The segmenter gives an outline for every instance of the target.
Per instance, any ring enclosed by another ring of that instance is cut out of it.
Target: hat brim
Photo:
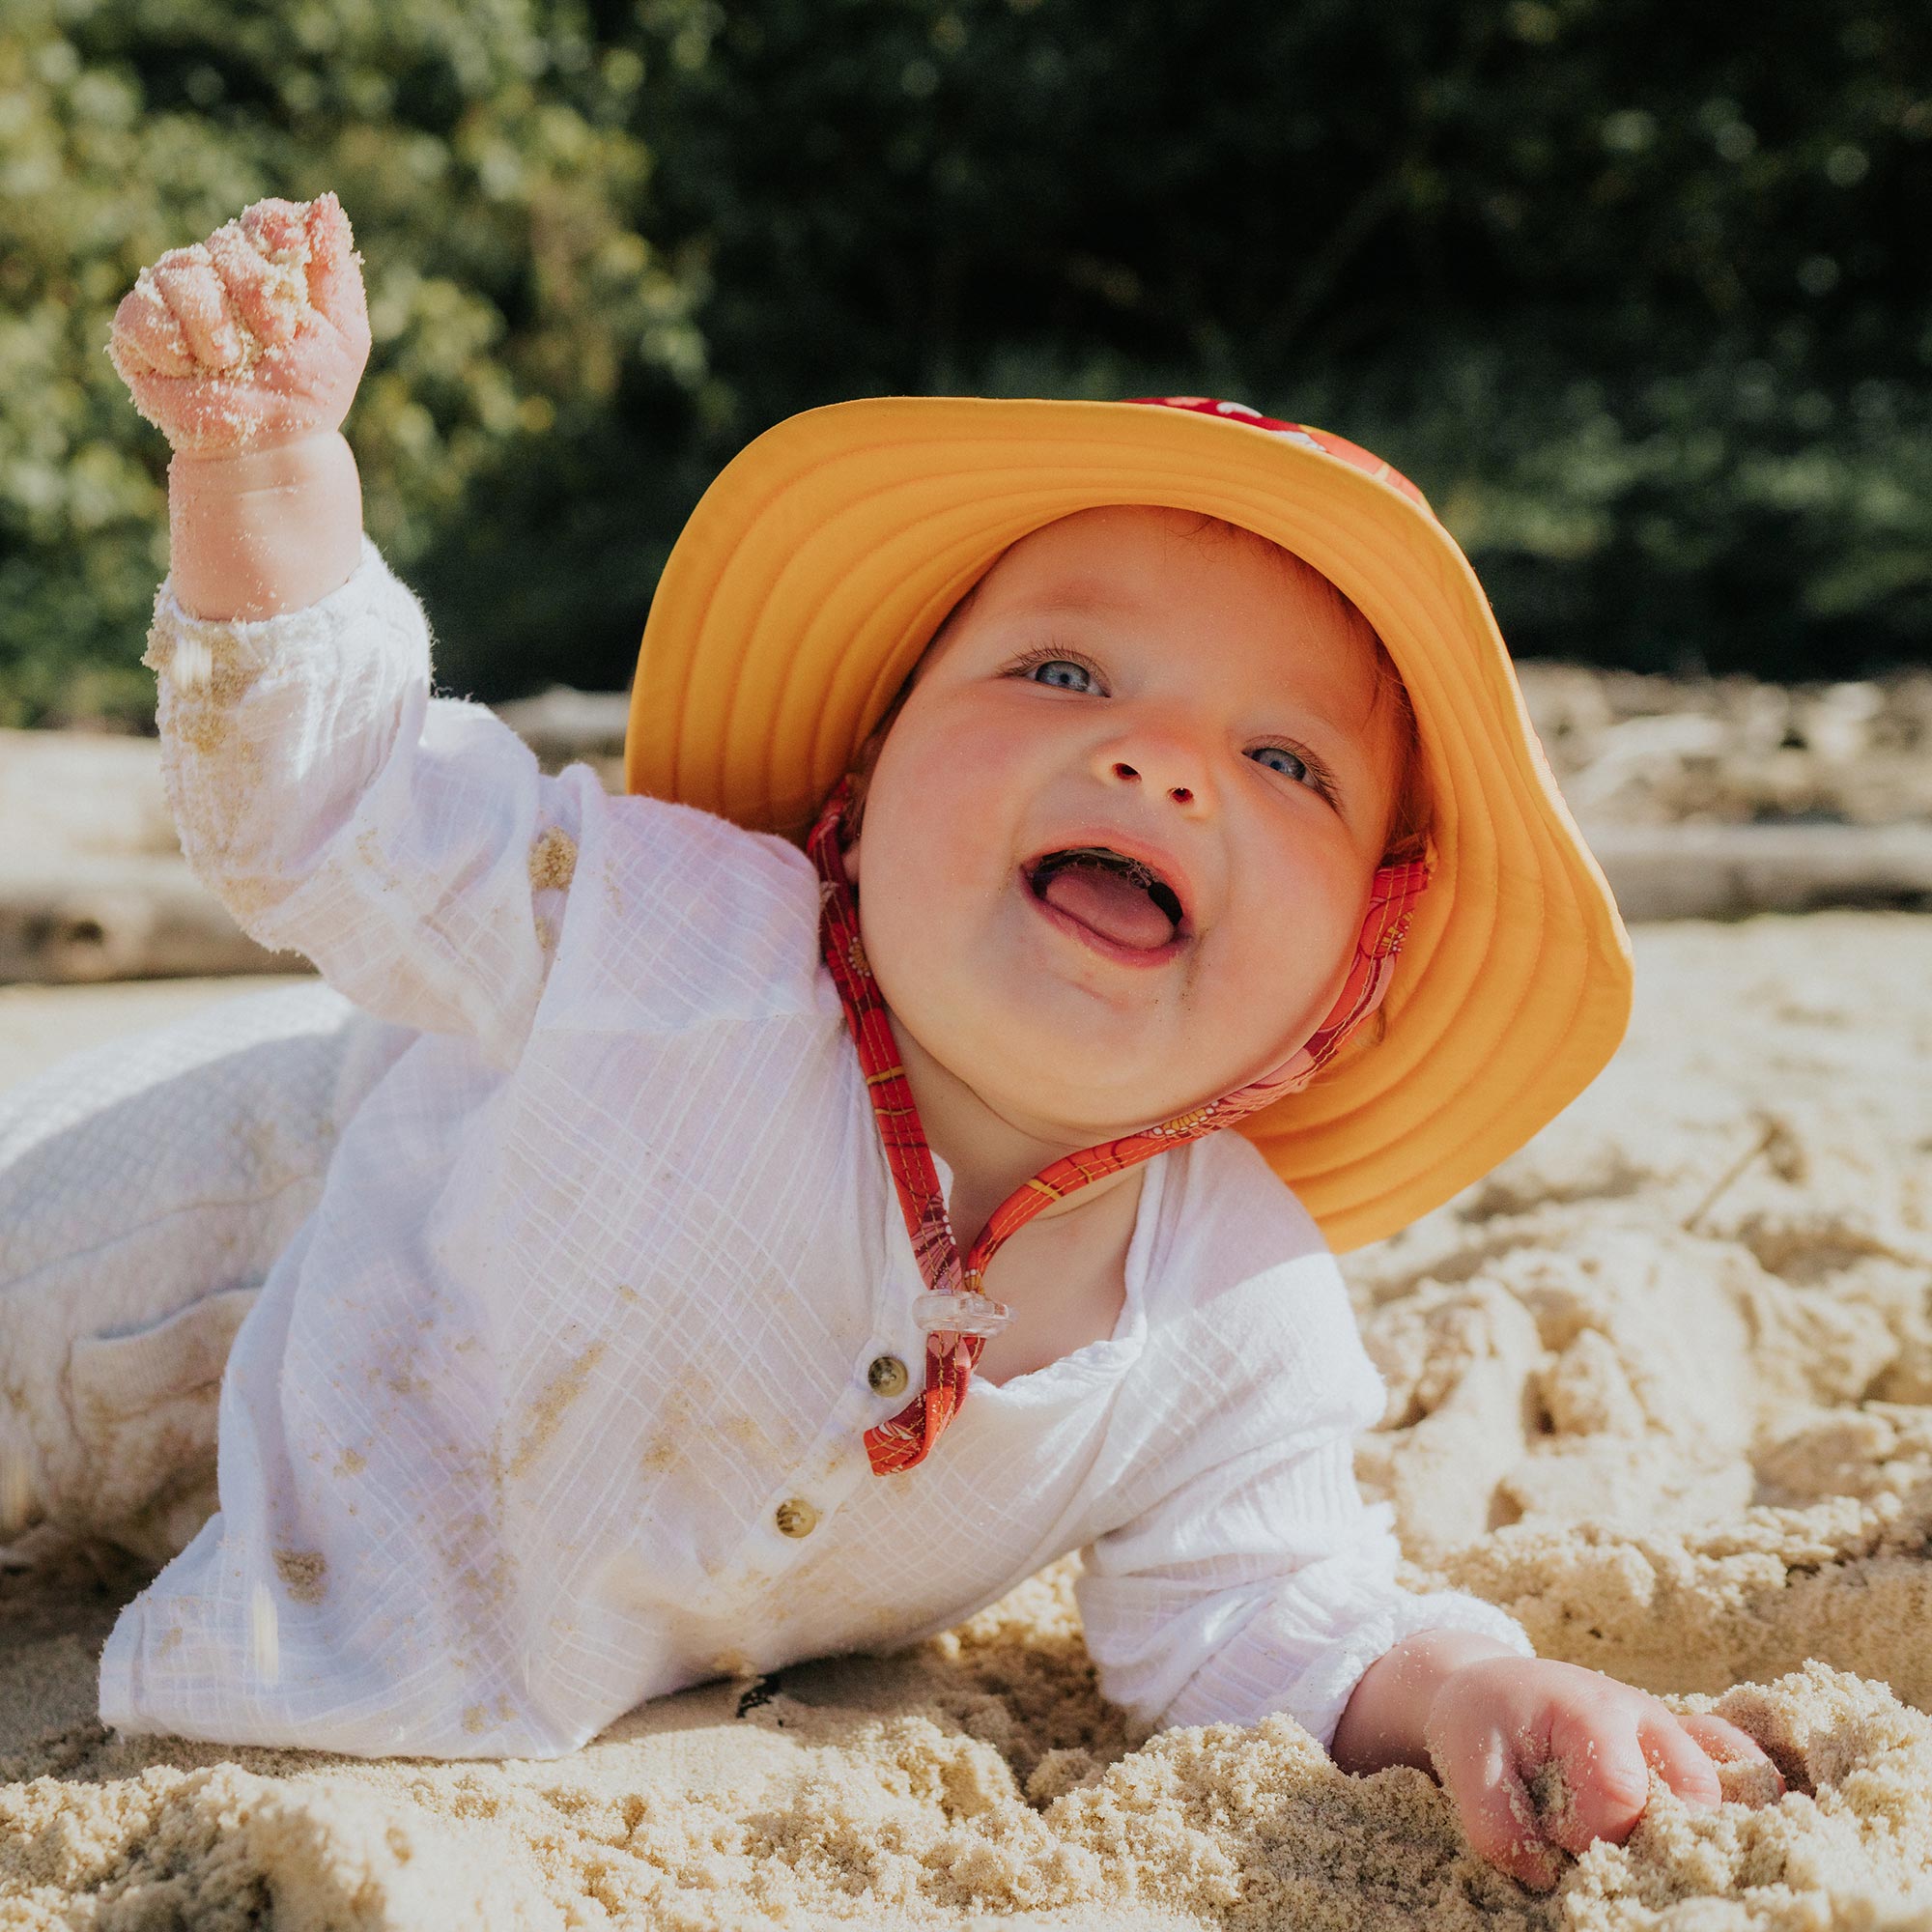
[[[947,612],[1001,552],[1035,528],[1091,506],[1144,503],[1197,511],[1252,530],[1305,559],[1357,605],[1381,638],[1409,693],[1434,802],[1435,876],[1414,916],[1374,1048],[1345,1052],[1315,1084],[1239,1123],[1340,1252],[1395,1232],[1489,1171],[1568,1105],[1611,1057],[1628,1025],[1633,980],[1630,945],[1609,891],[1548,772],[1490,606],[1465,556],[1433,516],[1397,487],[1326,451],[1209,414],[1120,403],[957,398],[878,398],[837,405],[790,417],[751,443],[714,481],[673,548],[652,606],[633,691],[626,752],[627,785],[798,840]]]

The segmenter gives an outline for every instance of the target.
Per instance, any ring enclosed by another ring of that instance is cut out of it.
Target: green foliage
[[[134,413],[103,353],[114,307],[143,263],[203,235],[265,193],[305,199],[332,185],[352,214],[365,265],[376,348],[350,423],[363,475],[368,527],[403,568],[465,542],[473,503],[492,480],[531,470],[571,481],[568,458],[603,438],[625,376],[646,371],[671,389],[701,371],[690,273],[666,261],[636,226],[650,154],[627,126],[636,61],[600,59],[577,8],[508,0],[319,0],[213,6],[202,0],[14,0],[0,43],[0,724],[151,708],[152,689],[136,664],[154,585],[165,568],[165,443]],[[599,582],[549,583],[553,605],[641,606],[649,581],[628,568]]]
[[[1932,651],[1932,298],[1918,214],[1932,199],[1932,13],[1900,0],[1763,0],[1750,20],[1658,0],[14,0],[0,30],[0,722],[146,710],[140,633],[164,558],[164,446],[128,406],[101,352],[113,307],[140,266],[266,194],[341,193],[366,260],[377,348],[348,430],[364,470],[370,528],[430,603],[445,679],[495,696],[547,682],[622,683],[661,559],[708,475],[750,436],[799,407],[880,391],[1228,394],[1364,440],[1416,478],[1470,550],[1515,648],[1643,666],[1837,676]]]

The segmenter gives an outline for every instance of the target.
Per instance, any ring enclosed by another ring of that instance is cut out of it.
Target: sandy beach
[[[1365,1488],[1393,1500],[1416,1585],[1443,1578],[1507,1606],[1547,1654],[1600,1667],[1734,1719],[1762,1742],[1790,1784],[1777,1801],[1736,1776],[1721,1810],[1693,1813],[1661,1789],[1626,1846],[1597,1845],[1541,1900],[1472,1858],[1435,1784],[1411,1770],[1347,1777],[1289,1720],[1139,1736],[1095,1695],[1070,1599],[1071,1558],[952,1633],[909,1654],[797,1666],[769,1681],[716,1683],[640,1710],[561,1763],[376,1763],[107,1736],[91,1719],[98,1644],[141,1572],[102,1552],[71,1552],[51,1572],[0,1577],[0,1927],[578,1927],[943,1926],[1490,1928],[1700,1932],[1932,1926],[1932,917],[1841,913],[1638,928],[1638,1013],[1626,1047],[1591,1091],[1497,1173],[1406,1232],[1345,1263],[1391,1406],[1357,1459]],[[0,990],[0,1079],[243,983]]]

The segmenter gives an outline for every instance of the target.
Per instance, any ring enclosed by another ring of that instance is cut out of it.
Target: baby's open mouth
[[[1037,859],[1026,871],[1033,895],[1115,943],[1140,952],[1163,948],[1177,935],[1184,915],[1180,898],[1158,872],[1144,863],[1099,845],[1054,850]]]

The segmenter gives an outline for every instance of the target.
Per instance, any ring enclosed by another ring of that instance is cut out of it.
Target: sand
[[[941,1639],[892,1659],[834,1661],[701,1688],[636,1712],[566,1761],[494,1765],[355,1761],[105,1736],[87,1717],[98,1643],[138,1572],[75,1551],[50,1576],[0,1578],[0,1927],[900,1926],[1521,1928],[1523,1932],[1864,1932],[1932,1923],[1932,918],[1850,913],[1638,929],[1639,1009],[1630,1043],[1592,1092],[1495,1174],[1412,1229],[1345,1263],[1392,1405],[1358,1458],[1365,1488],[1392,1499],[1416,1584],[1446,1579],[1508,1606],[1548,1654],[1601,1667],[1741,1724],[1763,1744],[1790,1784],[1781,1799],[1737,1771],[1717,1812],[1690,1812],[1661,1788],[1627,1846],[1597,1845],[1542,1899],[1474,1859],[1435,1784],[1409,1770],[1348,1778],[1289,1720],[1140,1735],[1096,1697],[1070,1599],[1071,1558]],[[89,1037],[117,1022],[111,988],[38,997],[33,1051],[67,1018]]]

